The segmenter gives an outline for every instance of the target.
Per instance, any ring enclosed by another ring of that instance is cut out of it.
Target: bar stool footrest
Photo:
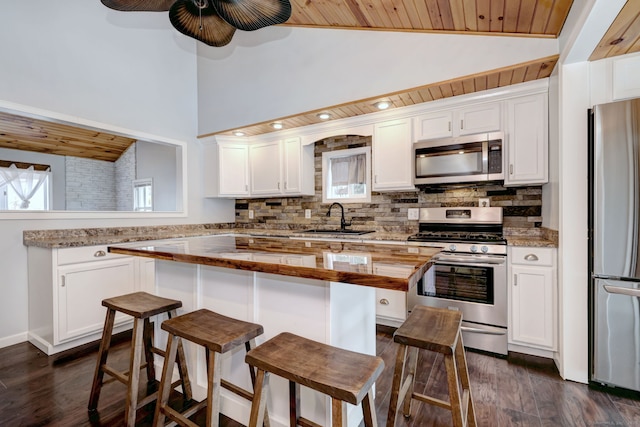
[[[323,426],[319,424],[307,419],[303,417],[299,417],[298,420],[298,425],[301,427],[323,427]]]

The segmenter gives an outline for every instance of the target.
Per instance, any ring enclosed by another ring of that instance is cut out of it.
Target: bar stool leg
[[[144,333],[143,337],[144,343],[144,350],[146,366],[147,384],[150,384],[155,381],[155,369],[154,358],[152,350],[153,346],[153,333],[150,321],[147,317],[144,321]]]
[[[331,398],[332,414],[332,427],[343,427],[343,410],[344,402],[335,398]]]
[[[460,336],[455,351],[455,355],[459,373],[460,380],[464,394],[463,398],[463,402],[466,406],[465,410],[467,425],[471,427],[476,427],[476,422],[475,409],[472,396],[468,371],[467,363],[461,334]]]
[[[392,392],[390,397],[389,408],[386,427],[394,427],[398,408],[398,404],[401,393],[401,386],[404,375],[406,353],[407,351],[407,346],[399,345],[396,358],[392,383]]]
[[[268,373],[260,369],[257,369],[256,379],[254,387],[254,395],[251,407],[250,418],[248,426],[252,427],[260,426],[264,425],[267,400],[268,381],[269,377]]]
[[[299,419],[301,415],[300,408],[300,385],[293,381],[289,381],[289,398],[290,402],[289,409],[290,427],[296,427]]]
[[[161,382],[161,386],[158,392],[158,396],[154,415],[155,425],[158,426],[164,426],[165,415],[161,408],[167,405],[171,388],[171,379],[173,375],[174,363],[168,363],[166,362],[175,360],[179,342],[179,337],[169,334],[167,344],[167,348],[165,356],[165,363],[163,364],[163,368]]]
[[[221,388],[221,355],[207,348],[205,349],[207,361],[207,382],[208,380],[207,395],[206,424],[209,427],[218,427],[219,423],[220,398]]]
[[[128,377],[128,392],[127,401],[129,402],[125,409],[125,417],[128,426],[134,426],[135,424],[140,372],[141,361],[144,345],[143,341],[144,335],[144,319],[135,318],[134,321],[131,353]]]
[[[464,427],[464,422],[462,418],[462,410],[461,399],[459,391],[457,366],[454,356],[450,355],[445,355],[444,358],[447,374],[449,392],[452,416],[454,427]]]
[[[408,358],[407,362],[409,371],[407,379],[408,387],[404,395],[403,408],[403,414],[406,418],[410,416],[411,408],[411,404],[413,397],[415,381],[417,366],[418,352],[418,348],[408,348]]]
[[[363,399],[362,403],[362,407],[364,419],[364,427],[377,427],[377,418],[374,405],[374,396],[373,389],[370,389],[367,394]]]
[[[106,363],[111,340],[115,316],[115,310],[107,309],[105,322],[101,341],[98,354],[98,360],[91,389],[88,407],[89,410],[96,410],[103,382],[104,374],[102,367]]]

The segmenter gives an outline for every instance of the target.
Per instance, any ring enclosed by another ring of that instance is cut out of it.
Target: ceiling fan
[[[229,44],[237,28],[244,31],[253,31],[267,26],[285,23],[291,15],[291,6],[289,0],[100,0],[104,5],[112,9],[120,11],[169,11],[169,19],[172,24],[179,32],[211,46],[220,47]]]

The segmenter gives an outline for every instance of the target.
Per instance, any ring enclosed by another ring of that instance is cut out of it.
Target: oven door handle
[[[457,264],[465,266],[477,266],[498,265],[502,265],[506,263],[506,257],[486,258],[481,260],[475,259],[472,257],[450,256],[448,255],[443,256],[441,255],[437,255],[432,258],[435,263],[446,263]]]
[[[489,335],[505,335],[507,331],[500,331],[488,330],[484,329],[465,326],[461,326],[461,331],[468,332],[484,334]]]

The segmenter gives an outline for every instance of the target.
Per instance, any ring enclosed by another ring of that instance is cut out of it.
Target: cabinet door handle
[[[449,131],[453,130],[451,128],[451,121],[449,121],[448,124],[448,131]]]
[[[379,301],[381,305],[389,305],[389,300],[385,298],[384,298]]]
[[[285,180],[284,185],[284,189],[287,190],[287,183]]]
[[[517,286],[517,274],[514,274],[514,281],[513,279],[514,286]]]
[[[374,175],[374,183],[378,184],[377,183],[377,175]]]
[[[245,184],[245,191],[248,191],[248,186],[249,185]]]
[[[509,167],[509,172],[512,176],[513,172],[513,164],[510,164]]]
[[[106,256],[106,252],[102,250],[99,250],[94,253],[94,257],[102,257]]]
[[[66,283],[66,277],[67,276],[63,275],[61,277],[61,287],[65,287]]]
[[[534,254],[527,254],[524,258],[524,260],[529,261],[537,261],[540,259]]]
[[[277,185],[277,189],[280,190],[280,182],[278,182]]]
[[[464,129],[464,121],[465,120],[461,119],[460,124],[460,128],[463,129]]]

